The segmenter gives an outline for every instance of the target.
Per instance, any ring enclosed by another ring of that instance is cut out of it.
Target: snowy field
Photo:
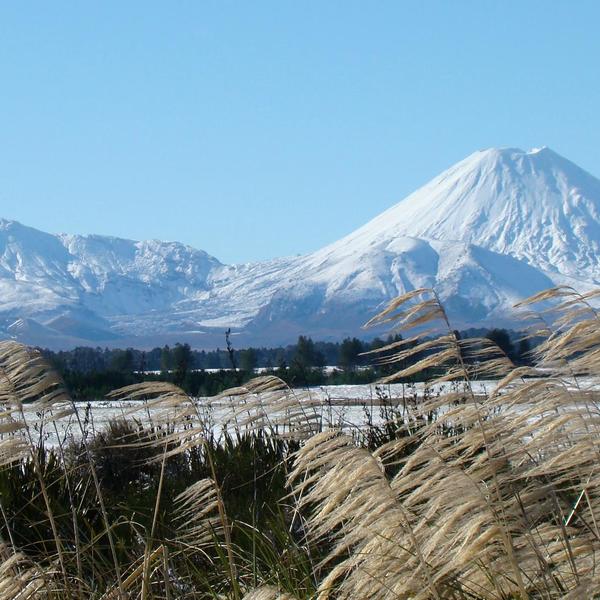
[[[425,388],[424,382],[415,384],[367,385],[334,385],[292,390],[286,395],[288,408],[274,411],[254,398],[240,402],[240,397],[199,397],[194,399],[194,408],[189,412],[209,431],[219,435],[226,429],[232,432],[250,413],[255,419],[255,425],[273,426],[289,417],[289,405],[298,406],[304,415],[308,415],[323,428],[341,428],[345,430],[362,430],[369,423],[380,424],[385,420],[391,407],[401,415],[426,394],[430,397],[452,392],[457,393],[467,392],[464,383],[447,383]],[[150,407],[140,401],[120,401],[98,400],[90,402],[77,402],[76,406],[84,431],[91,435],[103,430],[111,420],[124,419],[144,424],[170,421],[169,409],[162,407]],[[43,432],[44,441],[48,446],[56,445],[58,439],[67,440],[72,437],[77,438],[81,436],[81,429],[76,416],[71,414],[56,421],[56,425],[46,425]],[[494,390],[497,382],[489,380],[472,382],[472,389],[476,396],[486,396]],[[600,390],[600,379],[582,378],[576,384],[581,389]],[[39,415],[30,410],[25,410],[25,416],[35,435],[39,435]],[[171,409],[174,418],[176,409]]]
[[[393,407],[401,410],[407,404],[421,398],[424,392],[424,383],[413,384],[365,385],[334,385],[291,390],[288,394],[289,402],[305,408],[308,414],[324,428],[339,427],[346,429],[360,429],[370,422],[377,424],[383,422],[386,408]],[[91,435],[103,430],[111,420],[120,419],[137,421],[143,424],[158,420],[164,422],[170,420],[169,410],[161,407],[149,407],[142,401],[95,400],[90,402],[75,402],[83,430]],[[209,429],[218,434],[225,429],[235,428],[236,423],[244,420],[247,411],[240,410],[240,399],[224,397],[196,397],[194,415],[199,416]],[[59,436],[65,440],[72,436],[76,438],[81,436],[81,430],[76,415],[71,414],[56,421],[56,425],[46,426],[43,433],[45,444],[56,445]],[[492,388],[493,382],[480,381],[474,385],[475,394],[486,393]],[[32,426],[34,433],[39,434],[34,424],[41,420],[33,410],[25,410],[25,417]],[[266,414],[269,409],[264,409],[261,421],[267,426],[283,414]],[[452,390],[450,383],[432,389],[427,393],[436,394]],[[259,412],[254,405],[253,414]],[[172,415],[176,414],[173,408]]]

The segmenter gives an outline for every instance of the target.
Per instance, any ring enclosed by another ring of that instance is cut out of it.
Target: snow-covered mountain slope
[[[510,324],[514,319],[511,308],[519,300],[554,284],[569,284],[585,292],[600,281],[600,181],[547,148],[526,152],[512,148],[477,152],[455,165],[403,200],[348,236],[300,260],[288,275],[289,284],[277,292],[258,317],[257,330],[266,327],[268,323],[281,323],[296,313],[297,330],[301,330],[304,320],[317,318],[320,310],[329,326],[335,321],[352,324],[352,328],[387,299],[418,287],[435,287],[457,325],[486,324]]]
[[[204,295],[209,287],[208,278],[212,270],[221,266],[218,260],[203,252],[181,244],[153,241],[138,242],[109,237],[91,236],[51,235],[12,221],[0,220],[0,325],[10,335],[34,343],[41,331],[40,326],[45,328],[45,338],[66,338],[77,343],[107,341],[116,338],[119,332],[112,330],[111,316],[118,315],[121,321],[132,315],[160,310],[168,311],[176,302]],[[24,330],[28,335],[19,335]]]
[[[306,331],[322,331],[323,335],[337,338],[346,335],[355,335],[365,321],[393,297],[410,290],[422,287],[435,288],[446,307],[456,327],[465,327],[485,324],[506,325],[516,322],[510,308],[520,300],[555,284],[557,279],[524,261],[463,242],[450,242],[401,236],[379,246],[371,252],[359,253],[335,261],[331,255],[324,263],[314,262],[314,255],[290,270],[298,276],[288,278],[288,285],[280,287],[248,327],[255,335],[270,333],[270,337],[277,338],[277,332],[284,329],[290,337]]]
[[[546,148],[527,152],[515,149],[489,150],[474,153],[362,227],[337,242],[306,256],[229,266],[203,252],[178,243],[151,241],[138,242],[99,236],[49,235],[14,222],[0,220],[0,333],[50,347],[95,344],[148,346],[183,340],[200,347],[223,343],[223,330],[230,327],[241,337],[237,345],[286,343],[302,332],[323,339],[358,334],[360,326],[383,304],[396,295],[418,287],[435,287],[457,326],[511,324],[511,306],[524,297],[558,283],[568,283],[584,291],[600,282],[600,181]]]
[[[382,240],[390,240],[402,235],[428,239],[468,242],[496,252],[520,258],[545,270],[568,275],[588,281],[600,279],[600,181],[548,148],[525,151],[509,148],[476,152],[432,180],[427,184],[350,235],[325,249],[321,255],[332,255],[374,248]]]

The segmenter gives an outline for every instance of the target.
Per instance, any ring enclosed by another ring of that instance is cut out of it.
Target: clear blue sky
[[[0,7],[0,215],[50,232],[99,233],[125,237],[179,240],[205,250],[228,263],[309,252],[346,234],[474,150],[492,146],[549,146],[600,177],[600,2],[550,0],[341,2],[65,2],[3,2]]]

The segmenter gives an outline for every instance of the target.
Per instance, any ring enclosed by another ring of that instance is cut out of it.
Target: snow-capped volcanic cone
[[[183,341],[206,347],[222,343],[223,330],[230,327],[242,336],[236,345],[287,343],[300,333],[322,339],[365,334],[359,327],[392,297],[418,287],[435,287],[456,326],[509,325],[515,321],[511,306],[522,298],[553,285],[567,283],[585,291],[600,282],[600,181],[548,148],[536,150],[494,149],[476,152],[346,237],[306,256],[229,266],[203,252],[176,243],[131,241],[99,236],[50,235],[9,221],[0,221],[0,332],[7,336],[54,347],[85,343],[147,346]]]
[[[526,152],[516,148],[480,150],[453,166],[367,224],[325,250],[333,254],[343,252],[343,248],[367,250],[403,236],[443,241],[460,241],[524,260],[547,271],[560,273],[589,281],[600,281],[600,181],[547,147]]]
[[[273,298],[273,315],[267,310],[268,319],[261,319],[260,326],[284,320],[296,311],[298,325],[306,305],[311,305],[310,319],[318,318],[320,310],[327,319],[355,325],[366,315],[365,310],[374,311],[381,302],[417,287],[435,287],[457,325],[509,325],[513,321],[512,306],[521,299],[555,284],[568,283],[584,291],[600,280],[600,181],[547,148],[527,152],[513,148],[479,151],[458,163],[362,227],[338,241],[300,260],[297,275],[290,277],[290,289],[282,289]]]

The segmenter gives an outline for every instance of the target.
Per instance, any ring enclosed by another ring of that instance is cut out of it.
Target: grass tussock
[[[581,295],[563,286],[537,295],[519,305],[537,343],[530,366],[517,366],[488,339],[459,339],[435,293],[422,288],[399,297],[371,321],[401,331],[404,336],[371,356],[395,371],[384,381],[389,384],[425,370],[433,376],[421,394],[381,409],[379,420],[336,426],[316,395],[290,389],[276,377],[260,377],[215,398],[216,411],[169,383],[149,382],[118,389],[109,396],[122,407],[121,416],[99,431],[93,427],[93,417],[72,402],[62,383],[41,355],[14,342],[0,343],[0,598],[178,599],[183,598],[281,599],[456,599],[489,600],[600,597],[600,414],[599,410],[600,320],[592,302],[598,293]],[[67,419],[72,423],[66,431],[57,427]],[[53,445],[43,443],[53,431]]]

